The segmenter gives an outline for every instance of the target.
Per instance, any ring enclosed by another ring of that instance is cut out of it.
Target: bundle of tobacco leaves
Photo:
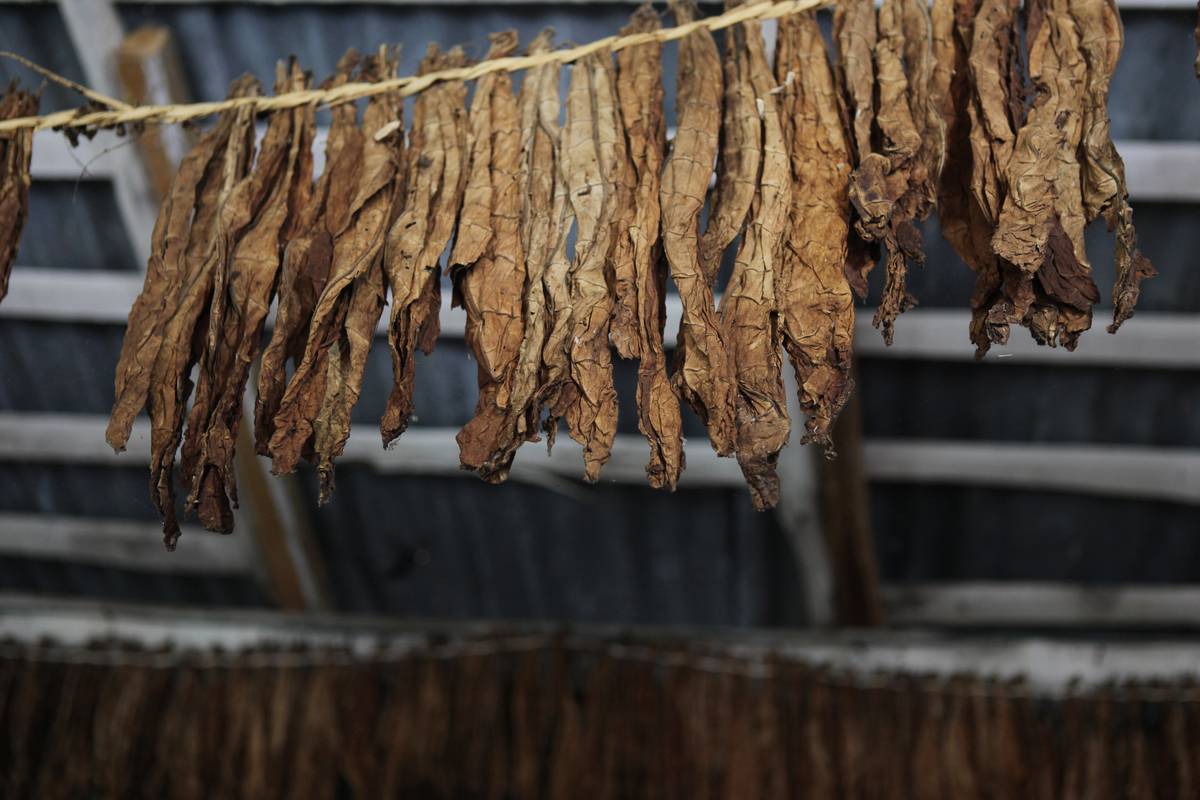
[[[594,482],[608,459],[617,429],[617,397],[614,387],[609,332],[614,305],[608,281],[610,260],[619,221],[623,218],[622,198],[629,198],[620,183],[621,175],[628,169],[611,52],[605,49],[591,54],[572,66],[567,100],[566,123],[561,136],[561,167],[566,193],[576,224],[575,250],[566,277],[566,292],[556,286],[555,293],[564,298],[570,310],[564,339],[554,338],[553,345],[563,350],[550,356],[560,365],[564,353],[567,370],[555,388],[545,424],[551,443],[558,419],[565,420],[569,436],[584,447],[585,481]],[[557,280],[562,272],[553,269],[551,278]]]
[[[677,97],[677,132],[661,178],[662,236],[666,257],[681,299],[682,317],[676,354],[677,364],[674,380],[680,395],[706,424],[713,448],[723,457],[736,451],[735,384],[733,369],[714,304],[712,277],[701,258],[699,221],[718,148],[723,82],[719,55],[711,34],[702,28],[680,40]],[[692,0],[673,0],[670,5],[678,24],[690,23],[697,14]]]
[[[616,308],[609,337],[622,358],[638,358],[637,404],[639,428],[650,444],[651,456],[645,470],[651,487],[674,489],[684,466],[680,402],[668,375],[663,343],[666,274],[660,237],[660,180],[666,145],[660,44],[652,43],[622,50],[618,55],[617,91],[627,157],[619,190],[625,192],[613,256]],[[621,35],[654,32],[660,28],[658,16],[649,5],[640,7]]]
[[[1133,313],[1142,280],[1155,274],[1152,265],[1137,249],[1122,161],[1111,141],[1106,97],[1124,36],[1114,3],[1103,0],[1031,0],[1025,8],[1024,29],[1033,99],[1027,105],[1020,54],[1021,33],[1017,2],[1002,0],[959,0],[954,7],[956,42],[938,50],[952,76],[942,105],[949,117],[947,166],[941,186],[943,230],[964,260],[978,273],[972,304],[971,337],[980,356],[994,343],[1006,343],[1012,323],[1028,327],[1038,343],[1075,349],[1080,334],[1091,327],[1092,307],[1100,299],[1084,249],[1083,232],[1088,224],[1101,215],[1116,234],[1116,276],[1112,333]],[[955,75],[965,62],[971,79],[964,82]],[[935,17],[949,18],[951,10],[935,5]]]
[[[196,391],[181,452],[182,479],[190,488],[187,509],[197,509],[201,522],[210,530],[229,532],[233,524],[231,508],[237,505],[234,452],[243,409],[243,398],[250,367],[260,347],[264,323],[275,292],[284,247],[299,231],[297,226],[312,194],[312,142],[315,129],[313,104],[272,114],[252,172],[233,187],[220,211],[221,255],[214,271],[214,285],[208,316],[208,329],[200,357]],[[307,89],[309,80],[294,60],[277,66],[276,93]]]
[[[28,199],[30,184],[30,166],[32,151],[32,128],[24,128],[0,134],[0,302],[6,297],[10,275],[28,212]],[[21,91],[15,81],[8,88],[0,104],[0,120],[37,115],[40,97]]]
[[[384,268],[391,291],[389,341],[393,364],[393,385],[380,426],[385,447],[406,430],[412,417],[416,349],[431,353],[438,334],[441,292],[439,260],[453,233],[467,178],[466,85],[460,81],[437,83],[416,97],[406,165],[407,186],[400,213],[389,232],[384,251]],[[444,54],[431,44],[420,68],[421,74],[465,65],[465,56],[459,48]]]
[[[313,306],[302,357],[281,398],[268,445],[275,473],[290,473],[302,457],[316,464],[320,482],[320,502],[327,502],[333,487],[333,461],[342,451],[349,434],[351,410],[358,398],[367,357],[384,304],[386,285],[383,263],[384,242],[397,214],[397,199],[403,197],[404,179],[402,104],[395,91],[371,96],[359,127],[355,105],[343,104],[334,108],[334,121],[330,131],[328,178],[322,208],[306,253],[296,254],[308,261],[301,269],[311,274],[328,276]],[[395,76],[396,60],[382,47],[377,55],[360,59],[353,55],[344,58],[338,72],[348,72],[354,64],[357,81],[378,82]]]
[[[854,310],[850,274],[843,268],[850,263],[850,206],[848,184],[854,139],[841,117],[837,88],[815,16],[809,12],[780,20],[776,49],[776,80],[779,85],[784,133],[790,158],[790,205],[776,284],[782,340],[795,371],[800,406],[806,417],[806,441],[815,441],[830,451],[832,427],[852,388],[850,372],[854,326]]]
[[[736,455],[757,509],[773,508],[778,501],[779,483],[774,467],[780,450],[787,444],[790,428],[781,371],[779,307],[782,285],[778,269],[793,188],[787,147],[785,143],[773,77],[766,58],[760,23],[754,20],[731,27],[726,34],[727,52],[725,78],[726,101],[714,218],[705,233],[701,254],[713,233],[720,245],[730,233],[741,235],[734,268],[720,305],[720,323],[733,370],[735,393]],[[749,187],[749,204],[743,203],[744,187]]]
[[[905,287],[908,263],[923,263],[922,239],[914,223],[927,217],[935,202],[937,175],[943,160],[944,126],[930,86],[932,71],[932,46],[930,14],[923,0],[884,0],[876,18],[869,0],[852,0],[840,5],[834,24],[840,50],[840,68],[847,106],[853,114],[856,168],[850,180],[850,197],[856,213],[855,232],[864,242],[881,244],[886,252],[886,278],[883,296],[873,321],[888,343],[892,341],[896,316],[916,303]],[[863,260],[851,274],[852,284],[861,296],[865,294],[865,279],[872,262]]]
[[[151,494],[162,520],[167,548],[173,548],[179,535],[173,475],[175,455],[182,434],[185,408],[193,386],[189,374],[203,352],[216,277],[226,256],[226,227],[230,221],[222,212],[228,198],[249,171],[254,146],[254,120],[252,107],[244,106],[223,114],[214,130],[204,136],[182,162],[161,209],[154,231],[144,286],[131,311],[116,373],[115,402],[105,438],[116,451],[124,450],[135,415],[145,406],[151,421]],[[230,97],[248,97],[260,93],[257,81],[247,75],[234,82]]]

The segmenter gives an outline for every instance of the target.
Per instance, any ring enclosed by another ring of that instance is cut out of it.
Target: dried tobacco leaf
[[[670,270],[682,302],[682,318],[677,347],[678,366],[674,378],[679,394],[706,424],[712,446],[722,456],[734,454],[736,434],[733,369],[713,305],[713,287],[699,257],[699,219],[718,146],[719,110],[723,90],[719,55],[710,32],[701,29],[680,40],[677,97],[677,134],[662,174],[661,195],[663,243]],[[680,26],[693,21],[697,13],[692,0],[673,0],[670,6]]]
[[[6,297],[10,275],[28,212],[28,197],[30,185],[30,166],[32,151],[32,128],[25,128],[0,134],[0,302]],[[0,104],[0,120],[37,115],[40,98],[20,90],[15,81],[8,88]]]
[[[654,43],[623,49],[618,55],[617,90],[628,160],[622,179],[633,198],[625,208],[628,218],[618,230],[614,252],[629,247],[633,269],[632,301],[623,294],[621,272],[616,277],[617,312],[611,337],[622,357],[639,359],[637,398],[639,429],[650,443],[651,457],[645,470],[651,487],[674,490],[685,464],[679,400],[667,372],[663,340],[666,272],[660,239],[660,181],[666,141],[661,70],[661,44]],[[658,16],[649,5],[640,7],[620,34],[650,33],[660,28]],[[621,309],[630,307],[634,333],[623,345],[617,336],[618,323],[622,318]]]
[[[1110,231],[1116,230],[1116,276],[1113,292],[1114,317],[1108,332],[1115,333],[1122,323],[1132,315],[1140,293],[1140,282],[1156,274],[1151,262],[1138,251],[1123,163],[1112,141],[1107,105],[1110,84],[1123,46],[1123,30],[1119,13],[1114,0],[1069,0],[1069,10],[1081,35],[1080,45],[1087,67],[1087,89],[1083,115],[1083,199],[1086,223],[1103,215]]]
[[[438,335],[441,294],[439,260],[450,239],[462,200],[467,174],[466,86],[461,80],[437,83],[416,96],[407,169],[408,183],[403,210],[389,232],[384,255],[384,266],[392,294],[389,339],[393,364],[393,385],[381,423],[382,441],[386,447],[407,429],[412,415],[416,349],[431,353]],[[459,48],[443,54],[431,44],[419,71],[423,73],[464,66],[467,60]]]
[[[738,68],[726,74],[742,84],[755,107],[749,132],[744,119],[738,128],[751,133],[739,153],[742,164],[753,163],[757,167],[753,174],[742,173],[756,187],[729,284],[722,298],[720,313],[724,339],[734,366],[736,383],[736,455],[757,510],[772,509],[779,500],[779,482],[775,467],[780,450],[787,444],[790,432],[785,392],[781,376],[780,334],[777,311],[779,264],[793,188],[789,157],[780,120],[779,105],[773,90],[776,85],[766,58],[760,22],[752,21],[733,26],[727,32],[731,60],[738,61]]]
[[[944,129],[929,89],[932,71],[930,15],[922,0],[885,0],[878,13],[878,38],[874,52],[878,94],[875,124],[880,137],[878,150],[862,158],[850,182],[850,196],[859,217],[855,224],[857,233],[868,242],[881,242],[886,250],[886,276],[884,292],[872,324],[881,329],[886,342],[892,343],[895,317],[916,303],[905,287],[908,262],[924,263],[920,232],[912,222],[927,217],[935,199],[936,173],[943,159]]]
[[[271,339],[263,352],[257,384],[255,411],[255,447],[258,455],[271,456],[270,441],[275,432],[275,420],[283,398],[287,381],[286,365],[289,361],[297,368],[304,355],[313,311],[329,280],[333,243],[327,217],[343,214],[351,184],[357,180],[358,161],[349,151],[361,146],[353,105],[340,105],[333,110],[333,121],[326,138],[325,169],[295,225],[291,226],[293,237],[286,244],[279,282],[277,312]],[[322,84],[322,88],[331,89],[349,82],[360,61],[358,51],[351,50],[338,62],[336,74]]]
[[[302,456],[315,462],[320,480],[320,502],[327,502],[333,488],[333,460],[341,454],[349,434],[351,409],[358,399],[365,363],[384,304],[386,285],[382,262],[384,241],[395,218],[396,199],[403,196],[403,130],[395,125],[402,115],[402,101],[394,91],[372,96],[363,115],[362,128],[354,127],[355,108],[335,108],[335,124],[346,130],[346,147],[329,169],[332,173],[324,215],[324,228],[332,240],[327,282],[314,308],[303,359],[289,382],[275,420],[275,430],[269,444],[275,473],[291,473]],[[358,80],[375,83],[395,76],[396,61],[385,49],[363,60]]]
[[[700,261],[709,283],[714,283],[725,251],[744,228],[758,185],[762,154],[762,136],[758,100],[751,82],[751,67],[746,35],[727,34],[724,67],[724,96],[716,186],[711,199],[711,208],[706,227],[700,241]],[[725,7],[730,10],[742,4],[742,0],[726,0]]]
[[[189,416],[181,456],[183,479],[190,489],[187,507],[198,510],[201,522],[209,529],[229,533],[233,524],[231,508],[238,505],[233,456],[242,415],[244,391],[250,368],[261,342],[263,328],[277,283],[283,248],[297,231],[301,211],[309,204],[312,191],[312,145],[315,129],[313,105],[272,113],[253,172],[234,187],[220,212],[219,227],[224,251],[215,271],[206,342],[200,358],[195,398]],[[276,93],[308,89],[308,77],[294,60],[277,66]]]
[[[626,156],[615,92],[615,76],[610,51],[603,49],[576,62],[572,67],[561,149],[562,168],[577,227],[574,256],[568,277],[571,318],[567,346],[569,375],[550,410],[549,424],[562,417],[572,438],[584,446],[585,480],[595,482],[615,440],[617,421],[617,398],[613,382],[609,329],[613,305],[605,272],[614,241],[615,223],[621,213],[617,180]]]
[[[1087,68],[1081,51],[1078,31],[1068,12],[1066,0],[1032,0],[1026,33],[1029,44],[1029,73],[1037,92],[1024,124],[1018,132],[1005,177],[1008,189],[992,244],[996,255],[1020,269],[1020,274],[1009,273],[1003,284],[1004,302],[993,307],[988,318],[1028,324],[1038,342],[1074,349],[1079,335],[1091,325],[1091,305],[1100,299],[1084,251],[1083,235],[1086,224],[1083,207],[1081,166],[1076,156],[1082,141]]]
[[[189,375],[201,352],[203,316],[211,304],[215,273],[224,254],[219,212],[233,188],[247,174],[253,154],[254,132],[252,107],[245,107],[223,114],[215,130],[205,136],[183,161],[156,223],[144,287],[132,308],[117,370],[115,403],[105,438],[119,452],[126,444],[134,416],[145,406],[151,418],[151,493],[155,505],[163,519],[164,542],[172,550],[179,536],[173,477],[175,452],[180,443],[186,405],[192,386]],[[254,96],[260,91],[257,81],[246,75],[233,83],[230,97]]]
[[[877,39],[874,0],[843,0],[834,6],[833,34],[839,54],[837,76],[842,101],[849,117],[851,164],[857,168],[873,151],[872,143],[875,117],[874,94],[875,87],[874,54]],[[867,277],[878,261],[878,244],[865,241],[852,228],[845,267],[847,279],[857,295],[865,299],[868,290]]]
[[[850,231],[850,203],[848,193],[852,140],[841,118],[835,80],[816,18],[811,12],[781,19],[777,39],[776,77],[781,87],[781,113],[790,159],[791,196],[788,225],[776,285],[782,339],[796,374],[800,406],[806,415],[806,442],[815,441],[829,450],[831,429],[852,388],[850,374],[854,326],[854,305],[846,265]]]
[[[488,480],[501,481],[507,472],[489,462],[501,438],[509,410],[511,384],[524,337],[523,299],[526,267],[520,227],[521,211],[521,142],[520,117],[509,74],[500,72],[487,74],[478,81],[469,116],[471,143],[470,168],[458,233],[451,256],[456,304],[467,311],[466,341],[477,361],[479,392],[475,415],[457,435],[462,468],[480,471]],[[513,30],[492,35],[488,58],[505,58],[516,52],[517,40]]]
[[[555,245],[565,234],[558,229],[561,212],[555,213],[556,175],[559,169],[559,66],[555,63],[529,69],[524,78],[518,108],[520,128],[519,194],[521,199],[519,223],[521,250],[525,255],[525,277],[523,291],[523,336],[507,387],[508,396],[507,409],[491,429],[492,440],[480,442],[489,449],[486,458],[474,467],[486,481],[499,482],[506,478],[517,449],[523,442],[537,440],[542,401],[538,389],[549,318],[545,277],[555,253]],[[553,32],[546,29],[528,47],[531,55],[548,52],[552,49]]]

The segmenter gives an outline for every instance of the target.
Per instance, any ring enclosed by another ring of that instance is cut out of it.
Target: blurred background
[[[1093,674],[1099,682],[1168,669],[1200,675],[1200,654],[1190,638],[1200,626],[1200,227],[1200,84],[1193,73],[1195,9],[1190,0],[1122,1],[1126,41],[1111,95],[1112,128],[1127,167],[1140,241],[1160,275],[1144,284],[1137,314],[1114,338],[1103,331],[1111,314],[1112,238],[1099,224],[1089,232],[1089,254],[1105,301],[1075,354],[1035,346],[1024,329],[976,363],[966,332],[973,275],[928,223],[927,265],[909,277],[920,306],[900,317],[891,349],[868,324],[884,275],[874,271],[871,297],[858,311],[856,396],[838,425],[836,461],[794,444],[783,456],[784,498],[776,512],[754,513],[735,464],[713,458],[698,420],[685,410],[688,468],[676,494],[655,493],[644,485],[645,446],[635,427],[633,365],[616,365],[622,406],[618,446],[598,486],[584,486],[579,452],[563,439],[551,460],[539,444],[525,445],[509,483],[495,488],[458,471],[454,433],[473,413],[477,384],[459,310],[443,310],[443,335],[431,357],[418,357],[415,424],[392,451],[379,448],[377,426],[392,378],[385,338],[377,338],[332,502],[318,509],[313,474],[277,479],[242,446],[242,511],[229,538],[186,527],[177,553],[164,553],[147,489],[148,432],[137,428],[129,452],[115,457],[102,441],[125,318],[140,285],[159,197],[191,134],[176,127],[128,139],[106,134],[72,148],[55,132],[35,135],[30,215],[0,322],[0,630],[26,638],[118,635],[108,602],[135,618],[165,606],[188,606],[187,625],[118,629],[136,641],[164,642],[196,625],[242,619],[228,608],[378,615],[392,620],[519,621],[706,629],[864,629],[933,631],[950,657],[936,669],[983,668],[968,638],[982,633],[1088,642],[1170,636],[1185,643],[1171,652],[1130,649],[1122,671]],[[62,0],[0,3],[0,45],[97,90],[142,103],[221,99],[232,79],[247,71],[271,86],[276,59],[292,54],[320,81],[346,48],[402,42],[400,74],[412,74],[429,40],[483,56],[488,33],[514,26],[526,43],[545,25],[556,28],[560,42],[584,42],[615,33],[635,7],[624,3],[389,2],[347,3]],[[1046,669],[1064,681],[1099,651],[1084,649],[1062,662],[1018,660],[1007,673]],[[50,84],[43,89],[42,113],[81,104],[71,92]],[[675,45],[664,51],[668,125],[674,124]],[[29,72],[0,60],[0,78],[38,83]]]

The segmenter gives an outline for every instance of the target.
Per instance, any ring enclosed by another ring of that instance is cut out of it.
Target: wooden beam
[[[114,71],[113,57],[124,37],[120,19],[110,0],[56,0],[71,42],[83,66],[84,80],[89,87],[112,97],[118,97],[122,94]],[[105,156],[111,160],[111,171],[116,203],[141,270],[148,260],[152,232],[158,210],[155,194],[136,152],[127,147],[116,147]]]
[[[70,517],[41,514],[23,514],[2,512],[0,516],[0,553],[7,557],[33,558],[170,574],[250,575],[253,571],[244,539],[209,533],[198,528],[185,527],[177,552],[169,553],[160,545],[161,531],[157,523],[128,520]]]
[[[1200,369],[1200,314],[1140,312],[1115,335],[1108,334],[1100,324],[1082,336],[1080,348],[1074,352],[1039,346],[1023,331],[1014,331],[1009,345],[993,348],[983,363],[1001,365],[1039,364],[1125,367],[1151,369]],[[124,324],[134,299],[141,290],[142,278],[134,272],[71,271],[17,265],[12,272],[9,295],[0,306],[0,318],[107,324]],[[905,314],[898,325],[895,344],[888,348],[870,324],[872,309],[859,309],[855,345],[858,357],[958,361],[974,361],[974,348],[967,339],[969,312],[956,310],[918,309]],[[443,338],[462,338],[466,329],[463,309],[453,309],[447,296],[439,312]],[[682,309],[677,296],[669,296],[667,302],[665,345],[673,347]],[[388,315],[385,310],[377,332],[385,334]],[[1099,308],[1096,319],[1101,320],[1111,312]]]
[[[821,490],[822,526],[830,555],[837,623],[842,626],[873,627],[882,625],[884,617],[879,587],[879,573],[870,516],[870,506],[862,431],[861,393],[854,391],[835,424],[832,437],[838,458],[821,460],[819,479]]]
[[[1178,448],[1155,448],[1135,446],[1056,443],[1016,443],[971,441],[907,440],[871,440],[864,445],[868,473],[873,480],[901,483],[934,483],[999,487],[1040,491],[1057,491],[1200,504],[1200,451]]]
[[[1140,630],[1151,627],[1200,629],[1200,585],[1157,586],[1141,585],[1095,586],[1018,582],[964,582],[951,584],[925,583],[884,586],[884,595],[890,623],[897,625],[953,627],[1032,628],[1127,628]]]

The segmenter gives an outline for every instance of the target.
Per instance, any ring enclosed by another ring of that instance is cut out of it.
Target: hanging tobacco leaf
[[[1087,68],[1086,98],[1083,116],[1083,199],[1086,223],[1103,216],[1110,231],[1116,231],[1116,277],[1113,290],[1114,317],[1108,332],[1115,333],[1122,323],[1132,315],[1139,296],[1141,281],[1156,274],[1151,262],[1138,251],[1123,162],[1112,141],[1107,105],[1111,81],[1123,44],[1123,30],[1119,13],[1114,0],[1070,0],[1069,9],[1081,35],[1080,45]]]
[[[877,39],[874,1],[870,0],[843,0],[834,6],[833,33],[839,56],[836,76],[840,90],[840,102],[844,104],[850,131],[851,165],[856,168],[874,151],[872,143],[875,118],[874,94],[875,86],[874,55]],[[853,228],[850,235],[845,266],[847,279],[857,295],[865,299],[868,291],[867,278],[879,259],[878,243],[865,241]]]
[[[332,240],[327,282],[314,308],[303,359],[288,384],[279,409],[269,446],[275,473],[290,473],[302,456],[315,462],[320,480],[320,503],[327,502],[333,488],[333,461],[342,451],[349,434],[351,409],[358,399],[365,363],[384,304],[385,282],[382,261],[383,244],[395,217],[396,198],[403,195],[403,129],[394,127],[402,113],[401,100],[394,91],[372,96],[363,115],[362,127],[346,132],[346,146],[330,169],[333,174],[323,224]],[[395,76],[396,61],[383,49],[375,56],[364,59],[358,80],[375,83]],[[355,109],[335,109],[335,113],[345,115],[342,126],[353,125]]]
[[[967,108],[970,122],[970,185],[974,208],[969,210],[974,242],[986,235],[988,244],[986,250],[967,249],[965,241],[959,254],[974,253],[974,257],[962,256],[977,271],[976,284],[971,300],[972,316],[970,335],[978,357],[982,357],[992,343],[1007,343],[1013,303],[1005,297],[1005,286],[1020,286],[1020,269],[997,257],[991,243],[1007,193],[1006,171],[1013,153],[1017,132],[1025,122],[1025,109],[1019,35],[1016,17],[1020,2],[1012,0],[980,0],[977,12],[972,15],[973,5],[967,0],[961,0],[955,8],[961,37],[970,36],[969,54],[971,101]]]
[[[726,55],[723,61],[724,91],[716,185],[711,197],[711,208],[706,227],[700,241],[700,261],[709,284],[714,282],[726,249],[742,231],[758,186],[762,154],[762,132],[757,100],[751,80],[750,56],[745,47],[747,36],[726,33]],[[726,10],[742,5],[741,0],[726,0]]]
[[[477,361],[479,393],[475,414],[458,435],[462,468],[479,471],[491,480],[502,480],[504,475],[489,465],[508,415],[512,379],[524,337],[523,299],[526,267],[520,227],[521,205],[521,136],[519,110],[508,72],[486,74],[478,81],[469,116],[471,144],[470,168],[458,233],[451,257],[456,305],[464,307],[467,314],[466,341]],[[488,58],[504,58],[516,52],[517,38],[513,30],[492,35]]]
[[[884,292],[872,324],[881,329],[886,342],[891,344],[896,316],[916,303],[905,287],[908,262],[924,263],[921,235],[913,222],[927,217],[935,199],[936,171],[941,166],[944,135],[940,115],[931,107],[931,29],[928,11],[922,0],[885,0],[878,13],[878,37],[875,49],[876,84],[879,91],[874,124],[879,134],[879,149],[862,159],[851,179],[850,196],[858,215],[856,231],[865,241],[882,243],[886,251],[886,276]]]
[[[793,188],[790,164],[774,88],[776,84],[766,58],[760,22],[752,21],[733,26],[727,32],[731,58],[739,63],[738,69],[727,71],[727,77],[743,84],[753,107],[752,132],[738,154],[742,162],[756,164],[756,172],[747,176],[754,187],[748,222],[743,231],[729,284],[722,298],[720,313],[724,339],[733,363],[736,382],[736,455],[757,510],[773,508],[779,500],[779,483],[775,467],[779,452],[787,443],[790,431],[786,397],[781,377],[780,332],[778,322],[779,264]]]
[[[215,274],[224,255],[220,211],[230,193],[248,171],[253,154],[254,124],[252,107],[245,107],[222,114],[217,126],[184,158],[156,223],[144,286],[131,311],[117,369],[114,406],[105,438],[116,451],[124,450],[135,415],[145,406],[151,418],[151,497],[163,520],[164,542],[173,550],[179,534],[173,476],[175,453],[181,441],[185,409],[193,385],[188,375],[200,356],[206,324],[203,318],[211,304]],[[260,92],[257,81],[246,75],[233,83],[230,97],[254,96]]]
[[[439,260],[450,239],[461,204],[467,176],[466,85],[461,81],[439,82],[416,96],[407,164],[408,184],[402,212],[389,232],[384,255],[384,266],[392,293],[389,341],[393,364],[393,385],[381,423],[382,440],[386,447],[407,429],[412,415],[416,349],[431,353],[439,332],[441,293]],[[463,66],[467,62],[460,48],[443,54],[432,44],[420,66],[420,74]]]
[[[567,98],[566,124],[562,134],[561,160],[569,198],[577,225],[575,250],[568,277],[571,323],[566,342],[569,374],[551,408],[548,425],[559,418],[565,419],[569,435],[584,447],[585,481],[594,482],[609,456],[616,433],[617,405],[609,343],[609,324],[613,308],[606,272],[614,240],[615,222],[621,214],[617,180],[626,156],[615,92],[615,79],[611,52],[603,49],[573,64]]]
[[[30,185],[30,166],[32,150],[32,128],[24,128],[0,134],[0,302],[6,297],[11,272],[28,212],[28,197]],[[37,115],[40,100],[39,96],[23,92],[14,81],[0,101],[0,120]]]
[[[618,53],[617,90],[628,160],[622,176],[625,191],[631,196],[613,250],[629,249],[632,266],[632,287],[624,293],[621,273],[617,271],[616,290],[618,312],[614,318],[612,340],[622,357],[639,359],[637,397],[639,428],[650,444],[651,456],[645,470],[651,487],[674,490],[685,464],[679,399],[668,376],[663,342],[666,273],[660,237],[660,180],[666,144],[660,43],[652,43],[624,49]],[[652,33],[660,28],[658,16],[648,4],[639,8],[621,34]],[[633,334],[619,338],[617,332],[624,308],[629,318]]]
[[[287,362],[298,368],[304,355],[314,309],[329,280],[333,243],[328,219],[344,214],[352,184],[357,181],[359,164],[352,152],[356,146],[361,155],[360,134],[353,105],[344,104],[333,109],[333,120],[326,139],[325,168],[307,204],[301,208],[297,222],[292,228],[293,236],[286,245],[279,280],[277,312],[271,339],[263,352],[257,384],[255,411],[255,447],[258,455],[271,456],[270,441],[276,430],[275,421],[287,384]],[[332,89],[349,82],[362,57],[352,49],[340,59],[335,75],[322,84],[322,89]]]
[[[832,427],[852,388],[850,373],[854,327],[854,304],[846,265],[850,231],[850,207],[848,187],[853,140],[840,115],[837,87],[817,20],[812,12],[781,19],[777,38],[776,79],[780,85],[781,113],[790,159],[790,208],[776,288],[783,341],[796,374],[800,406],[806,417],[805,442],[815,442],[830,450]]]
[[[725,456],[734,454],[736,434],[733,371],[714,306],[713,288],[699,255],[699,220],[718,147],[719,115],[723,84],[719,56],[710,32],[701,29],[680,40],[677,95],[677,132],[662,174],[661,193],[663,243],[670,270],[681,299],[682,313],[676,356],[678,364],[674,378],[679,393],[707,426],[710,441],[718,454]],[[689,0],[674,0],[670,5],[679,26],[696,19],[695,4]]]
[[[200,521],[210,530],[230,532],[233,524],[231,508],[238,506],[234,456],[249,368],[260,346],[264,324],[276,286],[284,246],[296,233],[302,210],[309,204],[312,191],[312,145],[315,129],[313,105],[272,113],[253,172],[234,187],[220,211],[220,234],[225,251],[216,268],[205,343],[199,361],[197,385],[181,453],[182,477],[190,489],[187,508],[198,509]],[[309,80],[294,59],[277,67],[275,91],[279,93],[308,89]]]
[[[1003,289],[1007,302],[992,309],[993,316],[1002,308],[1008,322],[1026,323],[1040,344],[1061,344],[1073,350],[1079,335],[1091,325],[1091,306],[1100,298],[1084,250],[1083,233],[1086,225],[1082,193],[1082,171],[1077,156],[1082,140],[1087,68],[1082,55],[1078,33],[1064,0],[1031,0],[1025,34],[1029,43],[1029,72],[1036,94],[1023,126],[1019,129],[1006,175],[1008,189],[992,244],[997,255],[1021,271],[1008,274]]]

